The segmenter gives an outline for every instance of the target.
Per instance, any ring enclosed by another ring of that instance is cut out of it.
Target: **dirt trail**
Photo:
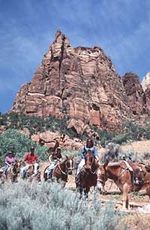
[[[121,194],[119,189],[118,188],[111,179],[106,182],[105,188],[107,192],[107,194],[103,195],[100,194],[99,196],[99,200],[104,204],[109,201],[111,200],[115,205],[116,209],[121,209],[122,207],[122,194]],[[149,204],[150,204],[150,201],[148,196],[146,195],[141,195],[139,194],[144,194],[144,191],[137,193],[130,193],[129,196],[130,203],[131,209],[127,212],[136,212],[139,207],[143,207]],[[75,185],[75,180],[73,175],[71,175],[70,177],[69,175],[68,181],[66,185],[66,187],[70,189],[75,190],[76,186]]]

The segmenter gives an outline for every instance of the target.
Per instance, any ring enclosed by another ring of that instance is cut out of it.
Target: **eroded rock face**
[[[41,64],[35,73],[30,83],[28,83],[21,88],[17,96],[11,111],[39,116],[43,117],[51,115],[61,119],[61,118],[66,117],[68,118],[68,127],[74,128],[79,133],[84,133],[88,125],[95,125],[99,127],[111,130],[115,130],[119,128],[122,122],[132,117],[132,112],[128,103],[131,105],[133,100],[135,103],[135,94],[140,95],[143,93],[140,87],[133,92],[134,96],[129,97],[126,80],[124,80],[124,86],[121,77],[116,73],[111,61],[105,54],[103,50],[97,47],[91,48],[81,47],[73,48],[70,44],[68,38],[58,30],[54,41],[47,52],[44,56]],[[141,105],[139,109],[132,109],[139,113],[142,111]],[[139,100],[139,104],[144,103],[143,98]]]
[[[134,115],[141,115],[145,113],[147,109],[146,106],[146,99],[145,94],[144,92],[138,76],[136,74],[132,73],[126,73],[123,77],[123,84],[125,88],[128,99],[128,104],[131,110]]]
[[[142,86],[145,93],[146,101],[147,109],[150,110],[150,72],[148,72],[144,78],[142,82]]]

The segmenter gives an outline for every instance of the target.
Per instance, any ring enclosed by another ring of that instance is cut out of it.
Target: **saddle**
[[[148,173],[150,173],[150,165],[145,165],[145,168]]]
[[[53,165],[53,168],[51,163],[50,165],[49,165],[46,170],[47,176],[48,178],[46,179],[52,179],[53,172],[56,167],[58,163],[58,161],[54,163],[55,162],[52,162],[56,165]],[[49,167],[52,167],[52,168],[49,169]]]
[[[125,165],[126,163],[127,168],[129,171],[131,175],[132,184],[135,185],[139,186],[143,185],[144,181],[144,173],[142,167],[141,167],[130,161],[126,161],[124,160]]]

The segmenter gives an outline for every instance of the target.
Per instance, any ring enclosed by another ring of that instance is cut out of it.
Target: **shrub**
[[[124,134],[119,134],[114,136],[112,139],[112,141],[118,144],[122,144],[127,142],[129,140],[129,136],[128,133],[122,133]]]
[[[28,229],[37,230],[43,229],[74,230],[78,229],[82,230],[99,229],[97,230],[115,229],[119,221],[120,216],[115,211],[113,205],[109,204],[105,207],[101,206],[100,202],[93,197],[91,203],[84,200],[79,200],[77,194],[70,190],[61,188],[61,185],[53,183],[54,184],[49,184],[45,183],[39,184],[21,182],[17,184],[5,185],[0,188],[0,219],[1,229],[19,229],[17,230]]]
[[[3,159],[5,155],[9,150],[13,151],[16,155],[16,156],[20,158],[21,157],[25,154],[24,153],[29,151],[31,147],[32,146],[36,147],[36,150],[38,154],[42,160],[45,160],[46,155],[45,157],[44,153],[48,148],[44,146],[40,146],[36,144],[38,143],[32,141],[32,140],[15,129],[8,129],[8,130],[4,132],[4,133],[0,135],[0,153],[1,161],[5,160]]]

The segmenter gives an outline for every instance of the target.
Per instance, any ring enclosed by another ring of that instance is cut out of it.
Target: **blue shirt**
[[[98,156],[98,153],[96,147],[94,146],[90,148],[87,148],[85,145],[80,151],[81,158],[84,158],[86,153],[88,152],[86,151],[91,151],[94,156],[94,157]]]

